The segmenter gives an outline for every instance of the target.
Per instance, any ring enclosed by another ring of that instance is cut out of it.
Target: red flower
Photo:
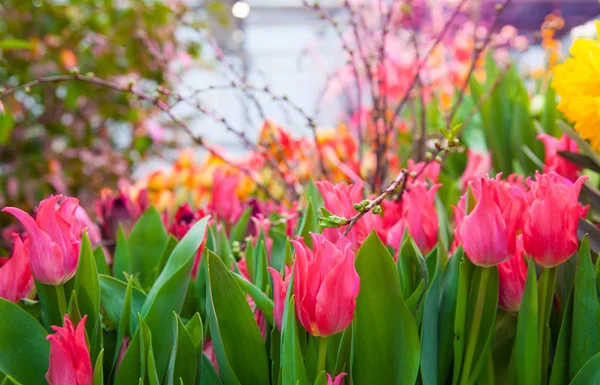
[[[353,205],[363,200],[363,183],[347,185],[343,183],[335,185],[327,181],[321,181],[316,183],[323,197],[325,208],[335,215],[342,217],[349,218],[357,213]],[[346,237],[350,240],[352,246],[352,250],[357,250],[373,229],[380,230],[381,226],[381,217],[370,212],[363,216],[352,228]],[[344,228],[327,228],[323,230],[323,235],[331,242],[337,241]]]
[[[355,257],[349,240],[341,236],[335,244],[326,239],[322,234],[312,234],[314,252],[298,241],[293,241],[296,255],[296,261],[294,271],[294,294],[296,301],[296,311],[301,324],[313,335],[326,337],[346,329],[352,320],[360,287],[359,277],[354,266]]]
[[[546,134],[541,134],[536,137],[543,142],[545,149],[545,166],[543,172],[546,173],[554,172],[574,182],[578,179],[578,172],[581,168],[565,159],[558,154],[559,151],[578,152],[578,148],[577,143],[566,135],[564,135],[559,139]]]
[[[516,245],[516,234],[519,217],[518,205],[511,201],[505,201],[508,195],[499,180],[486,178],[481,178],[480,197],[472,212],[464,218],[460,226],[460,234],[465,252],[473,264],[485,267],[495,266],[505,261],[514,253]]]
[[[208,206],[209,211],[215,214],[215,217],[223,221],[227,224],[234,224],[241,215],[243,211],[242,205],[235,192],[240,179],[239,175],[230,175],[228,176],[220,172],[215,172],[213,179],[213,188],[211,196],[211,200]]]
[[[46,375],[46,379],[50,385],[93,385],[93,375],[89,352],[85,338],[85,323],[87,315],[83,317],[75,329],[70,319],[65,314],[64,319],[64,327],[52,326],[55,333],[46,337],[50,342],[50,365]]]
[[[387,235],[387,243],[391,246],[395,248],[399,247],[405,230],[410,234],[421,251],[425,253],[431,250],[437,242],[438,230],[438,218],[435,203],[435,194],[441,185],[437,184],[428,189],[426,182],[418,181],[411,185],[410,189],[404,193],[402,204],[400,207],[402,214],[401,218],[389,231]]]
[[[8,207],[1,210],[15,216],[27,230],[29,237],[29,258],[31,270],[34,278],[42,283],[50,285],[62,285],[74,276],[78,263],[83,225],[74,217],[78,206],[78,200],[74,198],[67,198],[63,200],[64,196],[58,195],[49,197],[41,202],[35,220],[28,213],[13,207]],[[58,204],[62,199],[62,203]]]
[[[540,265],[548,268],[561,264],[576,252],[578,246],[577,231],[579,217],[585,213],[585,209],[578,203],[578,197],[583,184],[588,177],[582,176],[573,183],[555,173],[539,175],[539,172],[536,176],[536,181],[531,183],[531,195],[532,203],[525,215],[525,222],[523,232],[523,239],[526,252]]]
[[[460,179],[461,188],[465,191],[468,186],[468,182],[473,180],[479,177],[483,177],[489,173],[491,166],[492,159],[490,153],[482,154],[473,151],[469,149],[467,152],[467,164],[465,169]]]
[[[19,236],[15,235],[14,249],[12,256],[4,265],[0,266],[0,297],[15,303],[21,299],[30,297],[34,288],[34,281],[30,270],[28,256],[28,241],[25,245],[21,240]]]
[[[524,253],[522,235],[520,235],[517,240],[516,252],[509,260],[498,265],[499,294],[498,303],[499,307],[510,312],[517,312],[519,311],[526,282],[528,268],[523,256]]]

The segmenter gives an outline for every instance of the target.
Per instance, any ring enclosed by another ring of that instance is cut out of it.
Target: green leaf
[[[200,378],[200,385],[222,385],[221,379],[219,375],[216,371],[211,362],[205,354],[202,354],[202,370]]]
[[[560,385],[569,383],[570,376],[569,363],[570,345],[572,329],[573,301],[573,291],[571,291],[566,304],[563,316],[554,357],[550,379],[550,385]]]
[[[178,384],[180,379],[186,384],[193,384],[196,377],[197,363],[196,350],[191,337],[177,314],[173,312],[174,342],[169,363],[167,381],[167,385],[174,385]]]
[[[46,385],[47,383],[44,377],[49,365],[49,343],[46,339],[47,333],[41,325],[25,311],[18,306],[0,297],[0,372],[24,384],[31,385]]]
[[[158,211],[151,205],[142,215],[138,220],[131,231],[128,240],[128,244],[131,260],[131,273],[137,275],[143,287],[148,289],[152,284],[153,272],[159,263],[161,255],[160,251],[164,250],[167,243],[167,234]]]
[[[469,384],[474,384],[483,368],[490,350],[496,316],[498,299],[498,275],[496,267],[484,268],[475,265],[472,270],[471,281],[467,306],[466,326],[465,331],[466,341],[466,346],[465,353],[463,357],[463,367],[461,371],[461,378],[467,378]]]
[[[22,385],[22,384],[10,376],[8,376],[4,378],[1,384],[2,385]],[[1,379],[2,379],[1,375],[0,378]]]
[[[414,383],[418,377],[420,349],[417,326],[415,320],[402,299],[401,284],[392,256],[376,234],[372,232],[358,251],[355,263],[361,282],[361,289],[356,302],[354,333],[354,353],[352,371],[353,385]]]
[[[459,263],[459,274],[457,291],[456,296],[456,304],[454,324],[454,334],[453,353],[454,357],[453,384],[457,384],[460,377],[463,360],[466,338],[467,340],[466,327],[467,309],[469,294],[469,283],[471,280],[471,271],[473,266],[467,258],[462,258]],[[460,253],[464,255],[462,249]]]
[[[273,325],[273,315],[274,303],[261,289],[249,282],[243,277],[236,273],[231,273],[236,280],[241,289],[246,293],[250,295],[256,304],[265,316],[268,322]]]
[[[201,375],[202,371],[203,342],[204,342],[203,337],[204,330],[202,320],[199,313],[195,313],[195,314],[185,326],[186,330],[190,337],[195,351],[196,359],[196,373],[197,379]],[[198,383],[198,381],[195,381],[194,384]]]
[[[207,256],[208,262],[208,281],[207,304],[208,318],[213,344],[219,365],[221,377],[226,385],[235,384],[269,384],[269,374],[265,346],[252,312],[244,295],[233,277],[221,260],[213,253],[209,252]]]
[[[11,137],[11,134],[13,130],[15,125],[14,120],[9,110],[3,105],[0,100],[0,145],[6,145],[9,141]]]
[[[69,319],[73,322],[74,325],[77,325],[81,319],[82,318],[80,310],[78,306],[77,296],[75,291],[73,291],[69,301],[69,303],[67,307],[67,311]],[[87,322],[86,325],[87,327]]]
[[[119,326],[126,296],[127,284],[112,277],[103,275],[99,275],[99,283],[101,291],[101,303],[105,321],[114,329],[117,330]],[[131,301],[131,316],[133,319],[137,318],[137,313],[141,312],[142,307],[145,301],[146,295],[138,289],[133,286]]]
[[[592,264],[588,238],[584,237],[580,247],[574,287],[573,318],[573,323],[571,337],[569,365],[571,379],[580,370],[591,357],[600,351],[600,331],[598,327],[600,314],[600,306],[597,295],[594,268]]]
[[[167,242],[163,250],[158,264],[155,270],[155,276],[158,276],[165,266],[168,260],[174,249],[178,243],[178,240],[173,235],[169,234]]]
[[[154,283],[145,300],[141,313],[144,321],[151,330],[161,330],[161,333],[154,333],[152,343],[157,373],[159,378],[164,378],[173,342],[173,329],[163,327],[170,322],[172,313],[181,311],[186,294],[195,254],[203,240],[209,217],[204,217],[192,227],[174,249],[165,267]],[[139,358],[135,352],[132,353],[128,350],[116,376],[115,384],[126,384],[126,373],[135,373],[140,364]],[[138,345],[139,331],[134,337],[131,344]]]
[[[459,266],[465,255],[460,245],[448,262],[444,271],[441,288],[441,295],[438,326],[439,330],[438,334],[439,338],[438,349],[438,384],[443,384],[450,371],[453,358],[454,328],[454,324],[456,316],[456,310],[459,282]]]
[[[431,285],[425,294],[423,319],[421,329],[421,376],[423,385],[437,385],[440,377],[438,371],[439,366],[438,357],[439,348],[438,343],[440,339],[438,334],[439,328],[438,319],[442,280],[442,269],[440,259],[447,257],[444,255],[438,255],[436,250],[436,256],[430,255],[427,261],[436,259],[435,269]]]
[[[137,312],[133,312],[132,305],[133,281],[131,277],[128,281],[122,308],[121,313],[121,317],[118,326],[116,343],[114,351],[118,353],[114,355],[113,364],[111,370],[111,374],[116,368],[117,361],[119,356],[118,352],[120,352],[123,340],[125,336],[132,336],[134,330],[137,330],[137,322],[134,328],[131,325],[133,320],[137,320]]]
[[[102,247],[98,246],[94,251],[94,257],[96,264],[98,274],[110,275],[110,269],[106,261],[106,259],[104,251]]]
[[[541,347],[538,344],[538,308],[537,283],[535,265],[531,258],[528,262],[528,270],[527,279],[523,294],[518,320],[517,332],[513,357],[516,370],[516,384],[531,385],[536,385],[540,383],[540,373],[538,349]]]
[[[577,374],[570,383],[570,385],[585,385],[596,384],[600,383],[600,353],[596,353],[592,358],[590,358]]]
[[[269,276],[267,268],[268,264],[267,252],[265,242],[264,240],[258,244],[259,246],[255,251],[257,252],[256,257],[256,271],[255,283],[262,291],[266,291],[269,280]]]
[[[312,247],[312,238],[310,237],[310,233],[318,233],[318,220],[316,211],[313,204],[312,198],[309,198],[306,210],[298,229],[297,233],[303,237],[304,241],[308,247]]]
[[[429,276],[426,262],[421,252],[411,236],[408,235],[401,248],[398,260],[398,271],[399,271],[403,297],[409,309],[414,313],[419,306],[425,291],[429,285]]]
[[[126,280],[125,273],[132,273],[132,266],[131,257],[127,240],[123,227],[119,223],[119,225],[113,263],[113,274],[115,278],[122,280]]]
[[[82,240],[79,260],[75,277],[74,289],[77,293],[78,305],[82,315],[87,315],[86,325],[86,330],[90,340],[90,354],[92,361],[95,361],[102,347],[99,338],[101,338],[100,307],[100,291],[97,268],[91,244],[86,230]]]
[[[281,363],[282,385],[307,385],[308,381],[302,355],[298,334],[295,309],[295,302],[293,296],[288,295],[286,299],[286,305],[284,317],[282,324],[285,322],[282,333]],[[288,289],[288,294],[293,292],[291,280]]]
[[[6,50],[4,51],[15,50],[34,50],[35,46],[33,42],[17,39],[8,38],[6,39],[0,40],[0,50]]]
[[[588,156],[578,153],[566,151],[558,151],[558,154],[563,158],[572,163],[584,168],[588,169],[597,173],[600,173],[600,163],[596,163],[593,159]]]
[[[231,242],[236,241],[242,243],[247,232],[248,227],[250,220],[252,212],[252,207],[250,207],[245,210],[241,216],[232,228],[231,230],[230,237]]]
[[[104,385],[103,359],[104,352],[103,348],[99,353],[94,367],[93,378],[93,385]]]

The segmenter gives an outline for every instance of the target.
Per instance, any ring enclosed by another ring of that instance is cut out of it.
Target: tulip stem
[[[479,331],[483,314],[489,277],[491,268],[483,267],[476,267],[481,269],[477,298],[471,329],[467,342],[467,346],[462,374],[460,383],[464,384],[468,383],[471,373],[471,369],[472,363],[475,353]]]
[[[60,314],[60,318],[62,321],[62,317],[67,313],[67,306],[64,288],[63,284],[55,286],[58,303],[59,307]]]
[[[325,366],[327,351],[327,337],[317,337],[318,344],[317,369],[316,376],[318,377],[320,373],[324,371],[325,370]]]
[[[556,267],[549,268],[543,268],[538,285],[539,307],[538,343],[539,349],[539,360],[541,372],[543,377],[547,376],[547,370],[549,357],[548,356],[550,334],[549,323],[554,295],[556,276]]]

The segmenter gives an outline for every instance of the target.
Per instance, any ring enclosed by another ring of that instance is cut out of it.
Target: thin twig
[[[373,208],[381,203],[388,196],[396,190],[400,185],[405,186],[405,181],[408,174],[407,169],[402,169],[397,176],[387,188],[383,190],[379,196],[374,199],[365,207],[359,212],[357,214],[350,218],[347,226],[343,234],[345,236],[349,233],[352,228],[366,213],[370,212]]]
[[[257,187],[271,199],[280,201],[271,195],[268,189],[255,178],[249,170],[226,159],[200,137],[196,136],[188,125],[176,117],[167,104],[156,97],[151,96],[146,93],[135,88],[131,85],[123,86],[113,82],[93,76],[83,75],[76,73],[75,74],[40,77],[35,80],[13,87],[5,89],[0,93],[0,101],[20,90],[28,89],[42,84],[63,82],[68,81],[80,81],[96,85],[131,94],[140,99],[151,103],[167,114],[172,121],[182,129],[197,144],[205,148],[208,152],[228,165],[243,172]]]

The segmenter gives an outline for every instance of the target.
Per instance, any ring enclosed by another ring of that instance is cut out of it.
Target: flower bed
[[[158,384],[250,385],[493,384],[591,384],[600,382],[600,259],[600,232],[598,228],[600,170],[598,112],[594,109],[598,40],[577,40],[570,59],[556,67],[541,116],[536,116],[523,80],[510,66],[502,70],[488,60],[484,84],[470,75],[483,48],[472,47],[473,63],[455,103],[447,105],[445,127],[426,138],[416,122],[409,133],[395,112],[388,120],[385,110],[354,111],[355,132],[342,125],[334,130],[317,132],[313,119],[308,117],[315,139],[295,138],[273,122],[265,122],[256,149],[244,159],[233,160],[198,139],[210,154],[198,165],[190,151],[183,152],[171,170],[157,172],[117,191],[103,190],[96,201],[94,221],[76,197],[50,195],[29,212],[10,206],[2,208],[22,226],[12,236],[12,256],[0,260],[0,379],[3,384],[99,385]],[[131,94],[170,114],[168,103],[135,87],[75,72],[0,91],[0,99],[32,86],[61,81],[79,81]],[[425,86],[416,96],[412,118],[425,120],[440,111]],[[477,114],[460,114],[462,124],[453,124],[468,85]],[[543,28],[545,44],[555,54],[553,35],[557,18],[551,17]],[[410,143],[415,160],[400,161]],[[419,70],[412,85],[399,94],[408,95],[420,75]],[[561,112],[574,128],[555,117]],[[161,88],[161,95],[172,96],[171,91]],[[557,108],[553,92],[562,97]],[[275,100],[288,101],[266,90]]]

